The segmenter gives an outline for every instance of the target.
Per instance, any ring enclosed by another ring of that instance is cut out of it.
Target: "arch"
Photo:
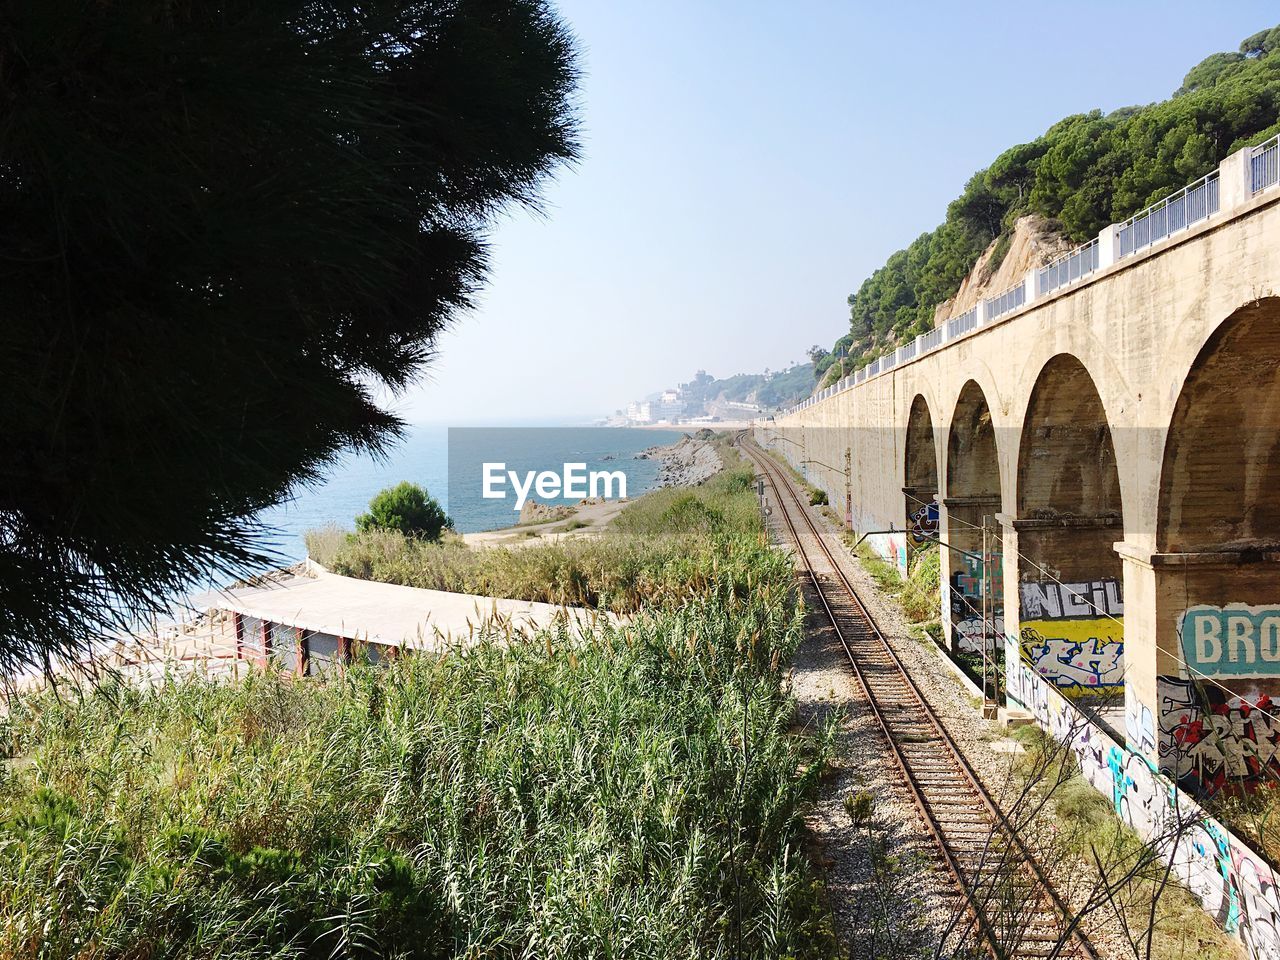
[[[1022,658],[1039,674],[1069,696],[1118,696],[1124,687],[1123,569],[1113,544],[1124,537],[1119,475],[1109,420],[1093,378],[1078,357],[1065,353],[1052,356],[1042,367],[1031,392],[1021,432],[1017,470],[1017,529],[1019,554],[1019,639]]]
[[[908,418],[904,454],[904,489],[905,510],[908,521],[909,539],[916,548],[936,538],[938,512],[936,500],[939,489],[938,463],[933,421],[927,401],[921,393],[913,398]]]
[[[1258,751],[1258,743],[1280,740],[1280,726],[1249,713],[1262,697],[1280,699],[1280,664],[1276,626],[1280,619],[1280,564],[1275,560],[1280,537],[1280,338],[1280,297],[1257,300],[1234,311],[1214,329],[1191,364],[1176,400],[1163,450],[1157,512],[1155,577],[1159,751],[1162,767],[1188,789],[1212,792],[1229,787],[1247,788],[1280,775],[1280,753]],[[1206,752],[1179,737],[1179,733],[1215,717],[1223,732]]]
[[[984,392],[976,380],[968,380],[961,389],[947,430],[946,489],[941,537],[947,547],[939,558],[944,574],[948,629],[952,649],[961,654],[981,655],[982,669],[986,669],[1003,654],[1002,557],[994,531],[994,516],[1002,506],[998,445],[991,411]]]
[[[990,409],[983,390],[975,380],[968,380],[962,388],[948,429],[947,466],[947,494],[949,498],[1000,496],[1000,485],[998,448]]]
[[[1017,477],[1017,513],[1020,518],[1083,517],[1120,517],[1122,511],[1118,470],[1109,422],[1094,380],[1079,359],[1069,354],[1059,354],[1047,360],[1033,387],[1022,429]]]
[[[1163,552],[1186,553],[1280,542],[1280,338],[1280,299],[1268,298],[1239,309],[1217,327],[1191,365],[1178,397],[1164,447],[1157,518],[1157,549]]]

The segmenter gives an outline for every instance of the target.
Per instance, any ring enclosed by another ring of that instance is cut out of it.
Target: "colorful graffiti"
[[[927,503],[910,515],[907,532],[909,541],[914,548],[938,542],[939,518],[939,512],[937,503]]]
[[[1112,801],[1113,809],[1122,820],[1161,851],[1174,868],[1174,872],[1224,929],[1240,938],[1251,960],[1280,960],[1280,899],[1277,895],[1276,877],[1270,867],[1166,778],[1142,754],[1114,742],[1103,730],[1090,722],[1054,686],[1025,663],[1016,665],[1008,674],[1009,693],[1030,710],[1040,725],[1074,752],[1086,781]],[[1134,716],[1139,737],[1146,735],[1141,709],[1135,709]]]
[[[1081,582],[1063,583],[1056,581],[1024,582],[1019,585],[1022,618],[1028,620],[1084,620],[1110,616],[1121,618],[1123,614],[1123,602],[1120,582],[1114,578]]]
[[[1069,696],[1087,695],[1101,690],[1122,688],[1124,675],[1123,604],[1120,584],[1115,578],[1064,584],[1054,581],[1021,583],[1019,587],[1021,606],[1020,634],[1022,658]]]
[[[908,560],[907,537],[906,531],[889,533],[873,533],[867,535],[866,542],[878,555],[895,564],[901,576],[905,578],[908,574]]]
[[[1189,608],[1183,613],[1180,624],[1180,634],[1185,661],[1200,674],[1206,676],[1253,677],[1280,677],[1280,608],[1272,606],[1258,607],[1241,604],[1231,604],[1224,607],[1202,605]]]
[[[1161,739],[1159,754],[1161,768],[1175,776],[1180,786],[1198,795],[1211,795],[1225,788],[1237,785],[1245,786],[1264,777],[1280,778],[1280,707],[1266,694],[1251,698],[1232,695],[1219,688],[1175,676],[1159,676],[1157,680],[1160,699]]]
[[[960,652],[979,653],[983,651],[984,637],[987,652],[994,652],[996,644],[1004,634],[1003,601],[1002,554],[990,553],[986,565],[990,573],[987,589],[987,619],[984,625],[982,598],[982,562],[977,556],[965,554],[960,559],[961,569],[953,571],[945,594],[951,619],[953,648]]]
[[[1155,754],[1157,746],[1155,737],[1154,720],[1150,707],[1133,697],[1126,691],[1126,709],[1125,716],[1127,744],[1129,748],[1145,755]]]

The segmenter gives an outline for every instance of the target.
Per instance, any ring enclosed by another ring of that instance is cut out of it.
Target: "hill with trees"
[[[968,180],[962,195],[949,205],[944,223],[895,253],[849,297],[850,327],[818,365],[819,385],[831,383],[934,326],[938,306],[953,297],[982,254],[994,243],[993,254],[983,268],[994,272],[1007,250],[1017,219],[1037,213],[1068,241],[1081,242],[1211,171],[1231,152],[1263,141],[1280,132],[1280,30],[1280,26],[1258,32],[1241,43],[1238,51],[1214,53],[1192,69],[1169,99],[1144,106],[1126,107],[1105,115],[1097,110],[1064,118],[1032,142],[1013,146]]]
[[[750,403],[768,411],[788,406],[808,396],[815,386],[817,374],[815,364],[827,357],[827,351],[815,345],[809,352],[810,362],[791,364],[784,369],[752,374],[740,373],[720,380],[700,369],[692,380],[679,386],[686,405],[686,415],[695,416],[713,412],[718,405],[727,402]]]

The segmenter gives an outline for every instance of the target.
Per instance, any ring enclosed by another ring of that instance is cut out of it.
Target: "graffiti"
[[[982,593],[982,560],[976,556],[962,555],[960,562],[962,568],[953,572],[946,592],[952,624],[953,648],[961,652],[982,653],[985,644],[986,652],[994,652],[996,644],[1004,632],[1002,585],[1002,554],[989,553],[986,565],[989,575],[987,587],[987,617],[984,625]]]
[[[1225,607],[1201,605],[1189,608],[1181,617],[1180,630],[1184,658],[1189,665],[1201,674],[1209,676],[1258,677],[1280,676],[1280,607],[1253,607],[1242,604],[1231,604]]]
[[[867,545],[883,558],[897,566],[897,570],[903,578],[908,574],[906,550],[906,531],[896,531],[891,534],[867,534]],[[879,521],[870,521],[864,520],[863,525],[874,524]]]
[[[1153,842],[1174,867],[1174,873],[1226,931],[1240,937],[1251,960],[1280,960],[1280,902],[1273,870],[1157,770],[1148,757],[1114,742],[1102,729],[1089,722],[1060,692],[1025,662],[1009,670],[1009,692],[1033,714],[1039,724],[1075,754],[1085,781],[1111,800],[1115,814],[1147,840]],[[1160,678],[1165,702],[1195,705],[1187,682],[1174,678]],[[1141,706],[1134,706],[1131,740],[1149,736]],[[1006,641],[1016,646],[1017,639],[1009,637]]]
[[[1124,679],[1123,642],[1112,634],[1097,631],[1098,621],[1023,621],[1021,625],[1022,656],[1041,675],[1053,683],[1070,697],[1104,690],[1122,688]]]
[[[980,616],[953,622],[954,647],[959,651],[970,653],[982,653],[985,638],[986,652],[991,653],[995,651],[997,639],[1004,633],[1004,617],[989,618],[985,626]]]
[[[891,545],[896,558],[896,562],[900,575],[905,579],[909,574],[909,569],[906,536],[895,536],[890,537]]]
[[[1019,588],[1023,618],[1029,620],[1096,619],[1102,616],[1123,617],[1123,603],[1120,583],[1115,578],[1063,584],[1056,581],[1020,583]]]
[[[1156,751],[1156,745],[1153,716],[1149,706],[1135,699],[1131,693],[1127,692],[1126,712],[1125,714],[1127,745],[1132,750],[1149,755]]]
[[[937,503],[928,503],[911,514],[908,525],[908,539],[913,547],[919,547],[938,542],[939,516]]]
[[[1159,676],[1157,680],[1160,698],[1161,733],[1160,756],[1162,769],[1171,772],[1183,789],[1200,796],[1210,795],[1232,785],[1247,785],[1263,778],[1280,776],[1280,723],[1275,718],[1278,708],[1266,694],[1250,700],[1207,685],[1199,689],[1191,680],[1170,676]]]
[[[1021,655],[1041,675],[1059,687],[1069,696],[1083,695],[1103,689],[1117,689],[1123,686],[1124,659],[1122,594],[1119,582],[1113,578],[1064,584],[1056,581],[1019,583],[1021,610]]]

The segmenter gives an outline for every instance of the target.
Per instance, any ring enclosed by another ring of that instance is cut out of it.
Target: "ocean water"
[[[636,454],[650,447],[673,443],[683,435],[679,431],[588,427],[448,428],[441,426],[417,426],[382,460],[348,454],[320,484],[299,491],[291,501],[264,512],[259,518],[270,531],[265,545],[283,561],[298,561],[305,556],[304,532],[329,523],[354,530],[354,518],[367,509],[370,499],[383,488],[407,480],[425,487],[445,508],[461,533],[508,527],[518,521],[513,494],[503,500],[482,498],[482,462],[501,462],[522,475],[529,470],[560,470],[563,463],[585,463],[588,470],[624,470],[630,497],[652,489],[659,465],[654,461],[636,459]],[[576,498],[538,498],[539,502],[570,503]]]

